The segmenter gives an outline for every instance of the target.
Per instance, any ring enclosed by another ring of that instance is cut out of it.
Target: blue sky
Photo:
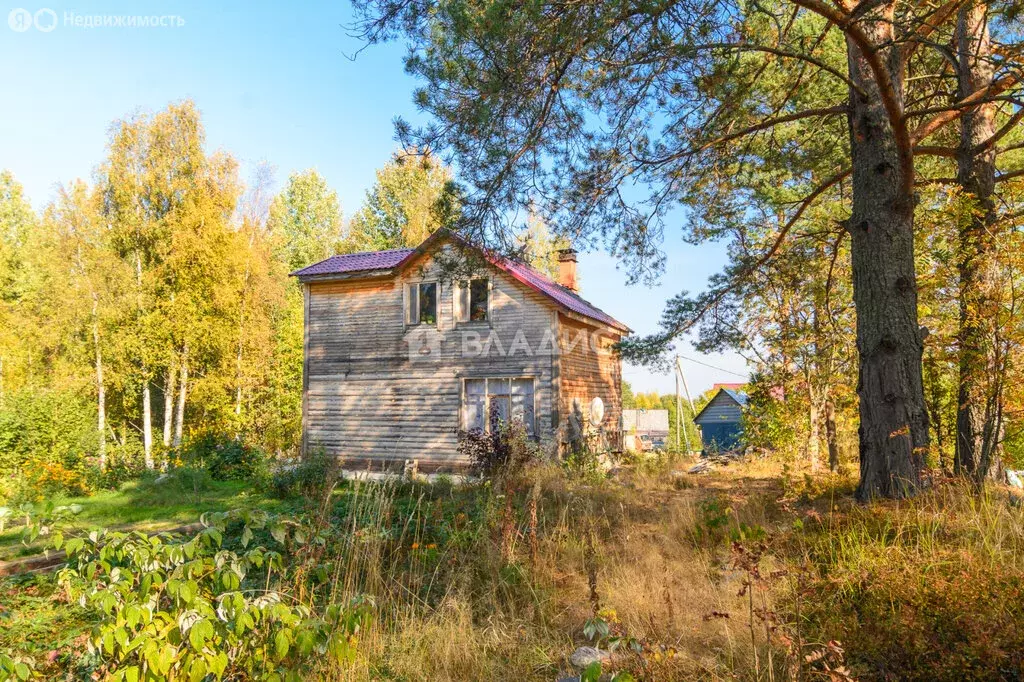
[[[410,98],[416,83],[402,71],[403,45],[376,46],[363,51],[354,62],[348,58],[361,46],[343,28],[351,19],[350,5],[342,0],[325,3],[215,2],[102,2],[63,4],[57,0],[21,0],[0,5],[6,23],[0,25],[0,75],[6,91],[0,117],[0,167],[12,170],[38,209],[52,198],[56,184],[90,176],[103,157],[109,124],[138,110],[156,110],[173,101],[191,98],[201,110],[210,149],[225,149],[241,161],[244,175],[261,160],[274,165],[279,185],[294,171],[315,167],[339,193],[346,216],[356,211],[378,168],[395,148],[392,120],[398,115],[417,120]],[[626,286],[626,276],[606,253],[582,253],[579,264],[584,296],[642,334],[654,331],[665,300],[681,290],[698,291],[725,260],[723,244],[686,245],[676,226],[666,232],[667,270],[658,287]],[[168,27],[75,27],[73,16],[179,16],[185,24]],[[691,391],[700,392],[715,382],[741,380],[734,375],[684,360]],[[674,379],[627,366],[623,371],[636,390],[673,391]],[[677,344],[681,354],[733,372],[746,373],[744,362],[736,356],[700,356],[684,342]],[[53,31],[13,30],[12,10],[26,9],[47,24],[57,16]]]

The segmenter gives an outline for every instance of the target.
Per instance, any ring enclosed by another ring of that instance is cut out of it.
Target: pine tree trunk
[[[870,95],[864,99],[851,90],[849,119],[852,159],[853,202],[849,224],[859,365],[858,369],[860,480],[856,496],[864,502],[876,497],[903,497],[915,494],[920,485],[923,457],[928,441],[928,420],[924,402],[922,375],[923,336],[918,324],[913,234],[913,179],[901,161],[900,146],[881,97],[881,91],[863,54],[853,42],[848,40],[849,76]],[[903,68],[898,43],[894,44],[891,4],[879,9],[883,17],[863,20],[860,26],[873,45],[888,46],[874,51],[890,75],[894,97],[902,111]]]
[[[166,372],[164,386],[163,438],[163,444],[165,448],[170,448],[172,440],[172,430],[174,418],[174,408],[175,386],[176,373],[173,364],[169,364]]]
[[[180,382],[178,393],[178,405],[176,417],[174,437],[173,443],[174,447],[180,447],[182,440],[184,418],[184,414],[186,406],[186,402],[188,378],[188,349],[187,344],[183,349],[181,357]]]
[[[998,449],[1002,439],[1002,393],[996,356],[999,279],[996,261],[996,215],[993,197],[996,170],[994,145],[980,151],[977,147],[995,133],[995,103],[985,103],[964,112],[961,118],[961,136],[957,159],[958,169],[957,178],[966,198],[973,204],[960,231],[958,271],[960,287],[959,374],[954,470],[979,482],[1002,473]],[[993,78],[992,50],[984,2],[961,8],[956,31],[959,67],[959,98],[964,98],[988,86]]]
[[[93,336],[95,356],[95,369],[97,385],[97,419],[98,441],[99,467],[102,472],[107,469],[106,426],[105,386],[103,368],[98,312],[98,298],[94,293],[93,298]]]
[[[840,464],[837,427],[835,419],[835,409],[833,401],[830,399],[825,402],[825,417],[826,435],[829,458],[829,467],[831,472],[837,472]]]

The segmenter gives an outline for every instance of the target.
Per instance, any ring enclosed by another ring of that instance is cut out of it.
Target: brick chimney
[[[577,252],[571,248],[558,250],[559,269],[558,272],[558,283],[574,292],[578,292],[576,269],[577,265]]]

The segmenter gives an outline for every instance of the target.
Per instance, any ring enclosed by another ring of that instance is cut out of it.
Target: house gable
[[[742,417],[742,409],[746,402],[746,395],[730,389],[720,389],[715,395],[694,418],[694,422],[701,425],[706,423],[725,422],[739,422]]]
[[[527,264],[509,259],[490,250],[475,246],[446,229],[436,231],[417,247],[334,256],[291,273],[302,281],[307,282],[378,277],[392,277],[420,265],[424,259],[446,244],[473,251],[486,265],[504,272],[523,285],[541,294],[569,315],[577,315],[591,320],[593,324],[604,325],[617,329],[621,334],[627,334],[632,330],[575,293],[553,281]]]

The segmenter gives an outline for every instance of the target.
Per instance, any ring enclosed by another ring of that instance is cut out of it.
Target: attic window
[[[406,309],[405,320],[407,325],[424,324],[433,325],[437,323],[437,298],[438,286],[436,282],[420,282],[406,285]]]
[[[437,319],[437,287],[436,283],[420,283],[418,287],[419,299],[419,312],[418,321],[422,324],[435,324]]]
[[[457,305],[458,321],[463,322],[486,322],[489,318],[491,281],[485,278],[476,278],[471,280],[459,282],[457,288]]]
[[[489,282],[485,279],[475,279],[470,281],[470,303],[469,308],[470,312],[469,317],[471,321],[487,321],[489,289]]]

